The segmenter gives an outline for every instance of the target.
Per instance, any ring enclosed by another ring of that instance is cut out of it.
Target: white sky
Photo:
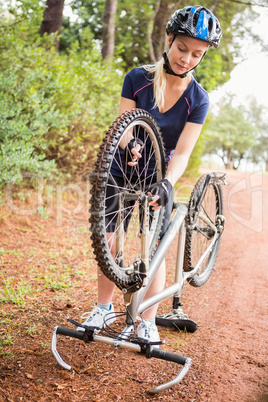
[[[266,46],[267,52],[261,51],[259,46],[244,44],[245,52],[247,55],[247,59],[235,67],[231,74],[231,79],[222,87],[210,94],[211,103],[216,102],[226,93],[230,93],[235,94],[236,102],[239,104],[248,105],[249,99],[252,95],[256,98],[258,104],[262,104],[268,108],[268,80],[267,76],[268,68],[268,32],[267,28],[268,24],[268,8],[260,7],[255,7],[254,10],[261,14],[254,23],[253,28],[253,32],[259,35],[263,40]]]

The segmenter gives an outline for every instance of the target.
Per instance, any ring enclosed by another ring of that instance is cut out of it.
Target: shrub
[[[0,57],[0,186],[11,179],[18,184],[22,179],[24,171],[32,172],[48,176],[54,173],[56,166],[69,173],[83,170],[87,162],[92,165],[92,159],[100,138],[117,115],[122,77],[116,65],[105,65],[93,42],[89,49],[78,52],[75,46],[69,50],[69,54],[58,54],[53,47],[54,36],[40,38],[38,32],[42,16],[42,8],[36,6],[35,12],[28,15],[28,9],[22,9],[7,19],[5,24],[1,26],[0,45],[2,50]]]

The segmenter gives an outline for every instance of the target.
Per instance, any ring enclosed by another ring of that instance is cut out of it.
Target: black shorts
[[[105,208],[106,206],[105,220],[106,232],[111,233],[115,232],[117,224],[118,213],[119,205],[119,197],[117,196],[119,193],[118,188],[124,187],[124,182],[122,178],[117,177],[113,177],[116,181],[117,186],[109,179],[107,187],[106,196],[106,201]],[[162,227],[160,237],[161,238],[165,232],[168,226],[173,207],[174,191],[174,187],[170,196],[169,201],[165,207],[164,218]],[[126,233],[132,214],[130,213],[132,205],[134,205],[135,201],[127,201],[124,206],[124,208],[127,212],[125,213],[124,220],[124,229]],[[139,214],[140,222],[143,221],[142,212],[140,209]],[[141,227],[141,222],[139,226]]]

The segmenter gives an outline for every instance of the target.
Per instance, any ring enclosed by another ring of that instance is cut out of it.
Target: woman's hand
[[[142,157],[141,153],[139,152],[141,149],[143,145],[143,142],[138,138],[134,139],[134,137],[127,145],[125,149],[124,156],[125,159],[127,164],[130,166],[134,166],[138,164],[138,159]]]
[[[153,198],[151,202],[149,202],[149,206],[150,206],[154,207],[151,209],[155,210],[161,208],[167,204],[169,200],[170,194],[173,188],[171,183],[166,179],[164,179],[157,182],[151,186],[149,190],[148,195],[153,195]]]

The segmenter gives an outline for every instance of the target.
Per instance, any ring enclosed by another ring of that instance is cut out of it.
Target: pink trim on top
[[[172,153],[173,155],[172,149],[168,155],[167,162],[168,165],[171,159]]]
[[[190,105],[186,97],[184,97],[185,100],[188,106],[188,116],[190,113]]]
[[[148,84],[143,87],[139,89],[134,93],[133,98],[135,98],[136,94],[140,91],[152,84],[153,83],[150,83]]]

